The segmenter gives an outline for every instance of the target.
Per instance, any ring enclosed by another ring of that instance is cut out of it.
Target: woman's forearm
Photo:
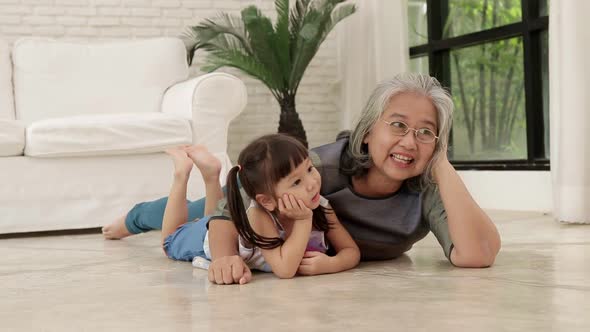
[[[330,263],[325,272],[323,273],[335,273],[351,269],[358,265],[360,261],[360,253],[358,248],[342,248],[338,253],[338,254],[330,258]]]
[[[448,160],[439,163],[435,170],[435,177],[447,215],[450,236],[454,244],[454,248],[451,254],[451,261],[456,265],[462,267],[484,267],[492,265],[499,250],[501,243],[499,233],[491,220],[473,199],[458,174]]]

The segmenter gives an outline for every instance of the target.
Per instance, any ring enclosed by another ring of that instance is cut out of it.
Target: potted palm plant
[[[289,0],[275,0],[277,19],[274,25],[268,17],[264,16],[256,6],[252,5],[242,10],[239,16],[220,12],[216,17],[205,20],[198,25],[190,27],[184,36],[187,43],[189,65],[196,51],[203,48],[208,53],[202,70],[208,72],[214,71],[221,67],[233,67],[259,80],[267,86],[280,105],[280,116],[278,132],[292,135],[298,138],[307,146],[307,137],[295,105],[295,97],[304,73],[310,62],[329,33],[337,23],[354,12],[356,7],[352,4],[345,4],[346,0],[297,0],[291,10]]]

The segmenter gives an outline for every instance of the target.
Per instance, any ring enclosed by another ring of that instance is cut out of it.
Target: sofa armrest
[[[23,155],[24,147],[25,149],[25,130],[26,126],[23,122],[16,120],[6,120],[0,119],[0,157],[17,156]]]
[[[174,85],[168,89],[164,95],[162,107],[162,113],[174,114],[190,120],[192,128],[193,144],[205,144],[212,153],[227,153],[228,129],[230,121],[243,111],[247,102],[246,88],[243,82],[236,77],[225,73],[209,73]]]

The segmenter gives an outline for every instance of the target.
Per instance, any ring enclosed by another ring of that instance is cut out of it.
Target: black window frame
[[[522,21],[518,22],[449,38],[442,38],[443,27],[448,14],[449,0],[427,0],[428,40],[426,44],[414,46],[409,49],[410,58],[428,56],[430,75],[435,77],[445,86],[450,88],[452,92],[449,54],[451,50],[522,36],[524,69],[527,154],[527,159],[495,160],[467,161],[457,160],[450,160],[457,170],[550,170],[550,160],[544,156],[547,148],[544,141],[545,125],[543,116],[542,65],[542,33],[548,31],[549,21],[548,16],[540,16],[539,0],[521,0]],[[452,134],[449,143],[452,147]]]

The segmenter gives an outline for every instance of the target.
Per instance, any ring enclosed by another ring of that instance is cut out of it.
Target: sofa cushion
[[[10,50],[8,46],[4,41],[0,40],[0,119],[6,119],[11,120],[15,119],[14,104],[12,80],[12,65],[10,55]]]
[[[24,123],[18,121],[10,120],[4,120],[0,119],[0,157],[13,156],[18,156],[23,154],[23,150],[25,146],[25,128]]]
[[[189,121],[176,116],[159,113],[135,113],[129,114],[78,116],[65,118],[42,120],[29,125],[26,129],[26,142],[25,155],[36,157],[65,157],[134,154],[160,152],[169,147],[184,144],[190,144],[192,140],[192,133]]]
[[[160,112],[162,98],[166,89],[175,83],[185,80],[188,76],[185,47],[182,41],[176,38],[163,38],[94,43],[69,42],[40,38],[24,38],[16,41],[13,48],[14,76],[14,91],[17,119],[30,123],[40,120],[75,115]]]

